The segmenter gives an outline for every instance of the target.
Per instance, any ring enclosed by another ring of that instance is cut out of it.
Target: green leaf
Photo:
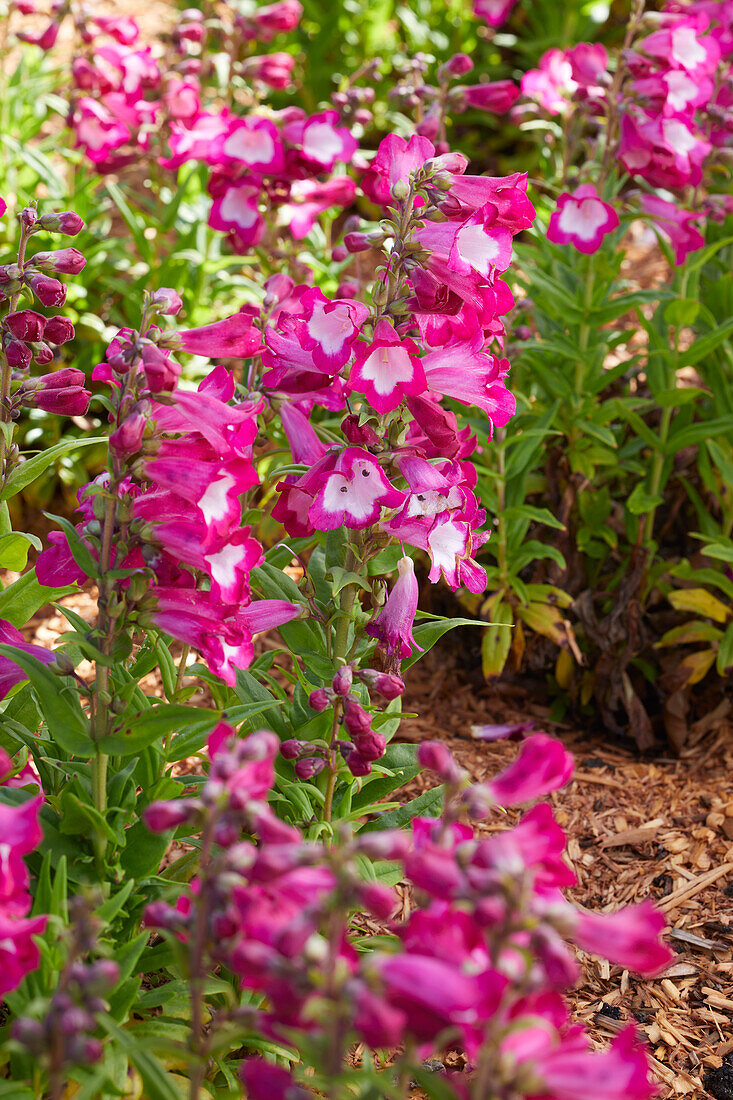
[[[12,570],[18,572],[22,571],[26,566],[29,549],[31,545],[37,550],[42,550],[42,544],[37,536],[21,532],[14,532],[0,536],[0,568]]]
[[[45,664],[33,656],[8,645],[0,645],[0,655],[6,657],[22,668],[37,694],[43,715],[54,739],[67,752],[88,760],[95,754],[95,746],[89,735],[88,720],[83,713],[78,695],[67,679],[54,675]]]
[[[719,347],[733,332],[733,318],[729,318],[713,331],[695,340],[680,356],[680,366],[694,365],[704,359]]]
[[[566,530],[565,525],[546,508],[524,504],[506,508],[503,514],[505,519],[509,522],[515,519],[528,519],[559,530]]]
[[[725,676],[733,666],[733,623],[730,623],[723,638],[719,645],[716,663],[716,670],[720,676]]]
[[[483,627],[487,624],[483,621],[464,618],[444,618],[418,623],[413,629],[413,636],[418,645],[423,648],[423,653],[416,651],[402,663],[402,668],[407,669],[417,662],[427,652],[434,646],[445,633],[457,627],[466,626]]]
[[[57,516],[44,512],[44,516],[61,527],[65,534],[72,557],[81,570],[90,578],[96,578],[99,574],[99,563],[92,555],[87,545],[83,540],[71,521],[61,516]]]
[[[627,500],[626,505],[627,510],[633,515],[643,515],[649,513],[663,502],[663,498],[660,493],[650,494],[643,483],[637,483]]]
[[[110,1016],[100,1016],[99,1021],[104,1030],[125,1050],[138,1071],[142,1080],[147,1100],[181,1100],[181,1094],[172,1077],[152,1053],[143,1046],[140,1040],[135,1038],[129,1031],[118,1026]]]
[[[680,327],[688,327],[693,325],[698,316],[702,304],[697,299],[691,298],[680,298],[666,304],[663,311],[663,315],[665,320],[668,324]]]
[[[203,730],[207,733],[221,717],[221,712],[182,704],[160,704],[146,710],[120,716],[116,721],[114,731],[99,742],[100,750],[110,755],[128,756],[139,753],[143,749],[176,730],[194,725],[198,731]]]
[[[56,459],[76,450],[96,444],[107,445],[106,437],[92,437],[67,439],[46,449],[20,464],[12,471],[0,495],[0,500],[10,499],[41,475]]]
[[[407,827],[415,817],[425,815],[429,816],[442,805],[443,795],[443,789],[442,785],[423,793],[413,800],[395,810],[387,812],[375,820],[364,825],[360,831],[368,832],[386,829],[401,828]]]

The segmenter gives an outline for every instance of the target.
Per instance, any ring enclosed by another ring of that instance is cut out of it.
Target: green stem
[[[673,413],[674,409],[670,406],[665,406],[662,411],[659,433],[660,449],[655,451],[649,483],[649,493],[653,498],[659,493],[663,469],[666,456],[663,450],[666,446]],[[652,539],[653,535],[656,507],[654,503],[645,517],[643,539],[646,544]]]
[[[107,656],[111,647],[113,623],[108,614],[108,601],[110,594],[106,573],[109,571],[116,514],[116,499],[112,495],[106,500],[100,557],[100,588],[98,630],[101,636],[100,649]],[[100,664],[97,668],[95,703],[93,722],[93,738],[98,743],[104,739],[108,731],[110,694],[109,689],[109,667]],[[107,782],[108,755],[98,751],[91,763],[92,797],[95,808],[104,818],[107,808]],[[100,829],[94,835],[94,847],[98,870],[102,873],[107,845],[107,835]]]
[[[577,359],[574,383],[576,398],[580,401],[583,392],[586,363],[586,355],[590,339],[591,326],[587,319],[592,307],[595,276],[593,258],[591,255],[588,261],[585,290],[583,302],[583,320],[580,326],[578,345],[579,354]]]
[[[339,615],[334,634],[332,653],[335,668],[337,669],[346,663],[349,628],[359,586],[355,584],[348,584],[342,590],[340,598]],[[331,759],[327,766],[327,777],[323,813],[323,821],[330,823],[332,818],[333,797],[335,792],[336,774],[336,769]],[[339,707],[339,700],[336,701],[334,715],[334,721],[332,741],[336,739]],[[354,557],[353,550],[349,549],[346,562],[346,569],[351,570],[354,565]]]

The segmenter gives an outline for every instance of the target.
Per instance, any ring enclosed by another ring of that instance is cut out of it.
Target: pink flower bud
[[[11,340],[5,346],[5,355],[10,366],[16,369],[25,370],[30,366],[32,355],[31,350],[23,341]]]
[[[307,746],[307,742],[294,739],[289,739],[281,743],[280,752],[284,759],[289,760],[293,760],[298,758]]]
[[[289,296],[294,287],[294,283],[291,277],[283,273],[278,273],[269,277],[264,284],[265,294],[263,305],[266,310],[270,310]]]
[[[82,387],[86,377],[83,371],[73,368],[65,368],[51,374],[30,380],[24,385],[28,387],[23,394],[23,404],[34,406],[43,410],[61,415],[82,415],[87,411],[91,394]]]
[[[61,211],[63,212],[50,213],[42,215],[38,220],[38,227],[46,231],[59,232],[68,236],[74,236],[78,234],[84,226],[84,223],[77,213],[71,211]]]
[[[356,253],[370,250],[373,246],[367,233],[361,232],[349,232],[344,237],[343,244],[349,253]]]
[[[74,275],[80,273],[86,265],[86,259],[76,248],[71,247],[54,251],[37,253],[30,261],[32,265],[42,271],[58,274],[70,274]]]
[[[74,327],[70,320],[62,316],[55,316],[46,320],[43,335],[44,340],[55,345],[62,345],[74,338],[75,332]]]
[[[145,808],[143,812],[143,820],[148,829],[155,833],[161,833],[175,828],[189,820],[196,807],[188,800],[155,801]]]
[[[42,315],[30,309],[26,309],[6,315],[5,324],[13,337],[19,340],[36,341],[41,340],[44,335],[44,327],[46,320]]]
[[[404,681],[397,675],[380,672],[369,669],[359,671],[358,676],[372,691],[376,691],[388,700],[392,700],[402,695],[405,689]]]
[[[463,53],[458,53],[449,58],[442,68],[445,72],[455,77],[463,76],[472,70],[474,66],[473,62],[467,54]]]
[[[308,701],[310,708],[320,713],[326,710],[330,704],[330,700],[329,697],[324,689],[318,689],[310,693]]]
[[[357,446],[370,447],[377,447],[381,445],[381,440],[379,436],[370,425],[366,424],[360,425],[358,415],[354,414],[350,414],[341,422],[341,429],[343,434],[347,441]]]
[[[351,773],[355,777],[363,777],[370,774],[372,770],[372,766],[370,762],[361,757],[358,751],[354,750],[348,754],[347,765]]]
[[[159,288],[152,297],[152,304],[156,307],[156,311],[162,315],[174,315],[178,313],[182,307],[183,303],[181,298],[177,291],[171,288]]]
[[[336,671],[333,677],[332,684],[332,689],[337,695],[344,696],[348,695],[352,685],[353,679],[353,669],[349,664]]]
[[[434,741],[427,741],[420,744],[417,751],[417,758],[421,766],[437,773],[443,782],[455,782],[461,778],[463,772],[450,751],[442,742]]]
[[[174,390],[182,368],[161,349],[151,343],[143,347],[142,358],[145,375],[151,392],[156,393]]]
[[[296,777],[302,780],[308,780],[319,774],[325,766],[325,761],[319,757],[308,757],[297,760],[294,767]]]
[[[24,227],[30,229],[37,223],[37,211],[32,207],[25,207],[20,214],[20,219],[21,223]]]
[[[378,733],[370,728],[366,731],[352,733],[353,742],[356,751],[363,760],[371,762],[379,759],[384,755],[386,748],[386,741],[384,735]]]
[[[363,883],[359,888],[359,900],[364,909],[379,919],[385,921],[390,919],[397,907],[397,899],[393,890],[376,882]]]
[[[66,299],[66,288],[62,283],[43,274],[33,274],[28,279],[29,285],[42,304],[47,307],[52,308],[63,306]]]
[[[54,361],[54,353],[51,347],[44,342],[32,344],[33,358],[36,363],[42,366],[46,366]]]
[[[118,454],[134,454],[139,450],[142,443],[147,420],[139,409],[134,409],[122,422],[109,438],[109,447]]]
[[[371,729],[371,718],[358,701],[352,697],[347,697],[344,703],[344,724],[351,735],[361,733],[365,733]]]

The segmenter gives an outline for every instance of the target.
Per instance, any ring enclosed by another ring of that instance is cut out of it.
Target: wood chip
[[[691,898],[726,874],[733,870],[733,862],[728,862],[698,877],[692,882],[670,894],[661,900],[659,904],[662,909],[669,910],[682,901]]]

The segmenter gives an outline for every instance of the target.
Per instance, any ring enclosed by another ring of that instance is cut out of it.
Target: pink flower
[[[249,79],[258,80],[274,89],[284,89],[291,83],[293,70],[295,65],[295,56],[282,52],[276,52],[271,54],[250,57],[244,62],[243,69],[244,75]]]
[[[512,10],[516,4],[518,0],[473,0],[473,12],[476,17],[485,20],[489,26],[497,28],[506,22]]]
[[[461,99],[467,106],[499,114],[504,114],[514,105],[520,94],[520,89],[515,83],[509,80],[501,80],[489,83],[470,86],[460,89],[462,94]]]
[[[0,620],[0,644],[14,647],[44,663],[48,664],[54,662],[54,654],[42,647],[26,643],[22,633],[5,620]],[[12,687],[26,679],[26,673],[7,656],[0,656],[0,699],[5,697]]]
[[[485,785],[489,795],[498,805],[509,806],[540,798],[564,785],[571,776],[573,769],[573,757],[558,740],[542,733],[530,735],[523,743],[515,761]]]
[[[249,1100],[312,1100],[313,1093],[297,1084],[289,1070],[256,1057],[247,1057],[242,1063],[240,1071]]]
[[[668,202],[657,196],[644,194],[641,198],[641,206],[644,212],[654,219],[654,227],[669,240],[674,250],[674,259],[677,266],[682,265],[689,254],[705,246],[705,239],[702,233],[690,223],[700,220],[701,214],[678,208],[674,203]]]
[[[303,9],[299,0],[277,0],[273,3],[258,8],[250,18],[244,21],[246,27],[251,28],[252,36],[267,42],[277,34],[290,32],[297,26],[301,18]]]
[[[286,141],[299,146],[302,159],[318,171],[331,171],[337,161],[349,163],[358,147],[357,141],[346,127],[338,125],[340,117],[335,110],[329,110],[306,119],[293,122],[284,127],[284,136]]]
[[[217,188],[217,194],[209,214],[208,223],[214,229],[233,232],[236,239],[237,247],[244,251],[260,242],[265,230],[265,223],[259,212],[258,204],[261,188],[250,180],[231,184],[225,183],[222,188]]]
[[[38,948],[33,941],[33,936],[42,935],[48,918],[44,915],[28,919],[10,917],[0,909],[0,997],[16,989],[27,974],[40,966],[40,956]]]
[[[315,467],[301,479],[301,485],[309,492],[312,485],[316,492],[310,511],[310,522],[319,530],[332,530],[344,525],[351,528],[364,528],[376,522],[379,518],[382,507],[398,507],[405,497],[393,487],[376,461],[369,453],[358,448],[347,448],[334,462],[332,472],[323,473]]]
[[[181,331],[177,334],[180,340],[180,345],[183,350],[192,354],[210,357],[248,358],[260,348],[260,338],[258,330],[254,328],[254,318],[251,312],[240,311],[220,321],[194,329]]]
[[[364,628],[367,634],[376,639],[389,656],[404,658],[409,657],[415,648],[422,651],[413,638],[412,631],[419,595],[419,588],[411,558],[404,556],[397,565],[398,577],[383,607],[369,624]]]
[[[585,1049],[577,1039],[563,1040],[552,1050],[532,1060],[533,1070],[541,1082],[536,1093],[527,1100],[587,1100],[591,1096],[601,1097],[605,1100],[651,1100],[657,1093],[656,1085],[650,1080],[649,1067],[646,1055],[636,1036],[635,1030],[632,1026],[624,1029],[613,1041],[608,1051],[598,1052]]]
[[[380,204],[385,204],[390,201],[394,185],[399,181],[408,181],[411,172],[423,166],[426,161],[434,156],[435,148],[428,139],[414,135],[408,141],[394,134],[390,134],[381,141],[371,167],[362,179],[362,186],[366,194],[374,201]]]
[[[547,232],[547,239],[558,244],[572,244],[578,251],[589,255],[595,253],[601,246],[604,237],[613,231],[619,224],[618,216],[612,206],[601,199],[594,185],[590,184],[582,184],[572,193],[563,192],[559,197],[556,209],[551,216]]]
[[[665,930],[666,922],[663,914],[648,900],[612,913],[575,912],[571,938],[584,950],[608,959],[612,962],[639,973],[646,977],[654,977],[669,966],[674,957],[674,952],[665,944],[660,941],[660,935]]]
[[[270,120],[251,115],[244,118],[232,119],[227,134],[217,142],[217,151],[224,161],[236,164],[244,164],[249,168],[263,173],[276,174],[284,169],[284,156],[282,144],[277,128]]]
[[[375,326],[373,338],[369,344],[361,342],[356,345],[356,359],[349,376],[349,389],[364,393],[375,410],[381,414],[385,414],[398,406],[406,393],[417,395],[423,393],[426,388],[425,376],[416,345],[412,340],[400,338],[389,321],[382,319]]]
[[[508,369],[508,362],[483,351],[480,331],[473,340],[453,343],[430,352],[422,358],[422,363],[429,389],[446,396],[452,397],[466,405],[476,405],[488,416],[492,425],[504,426],[514,414],[516,403],[514,396],[505,386],[504,377]]]
[[[573,68],[567,54],[560,49],[552,48],[541,56],[538,69],[528,70],[521,79],[521,91],[525,97],[536,100],[551,115],[563,114],[568,110],[570,98],[579,86],[573,75]]]
[[[352,202],[356,192],[356,185],[349,176],[336,176],[324,182],[311,179],[297,179],[292,182],[289,199],[278,208],[277,224],[288,228],[294,239],[300,240],[307,236],[319,215],[333,206],[348,206]]]

